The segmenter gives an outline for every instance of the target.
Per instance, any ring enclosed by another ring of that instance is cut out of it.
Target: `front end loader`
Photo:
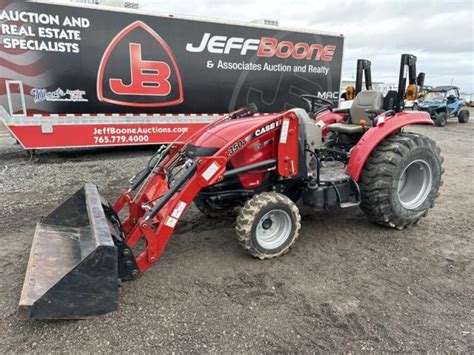
[[[366,95],[372,95],[369,101],[378,105],[381,98],[370,91],[362,91],[355,99],[348,120],[340,119],[324,128],[301,108],[270,115],[254,115],[255,109],[244,108],[223,116],[198,132],[184,143],[176,142],[160,148],[144,169],[131,179],[129,188],[121,194],[114,204],[109,204],[99,193],[95,185],[87,184],[39,223],[36,228],[18,312],[22,318],[46,319],[57,318],[83,318],[116,310],[120,282],[134,279],[158,262],[161,254],[179,222],[192,203],[209,217],[237,214],[236,225],[237,240],[248,253],[260,259],[272,258],[287,253],[298,237],[301,224],[297,201],[316,210],[320,209],[360,207],[371,221],[391,228],[402,229],[416,224],[432,207],[440,186],[443,171],[440,150],[432,140],[419,134],[403,132],[404,127],[414,124],[433,124],[429,115],[423,112],[404,113],[400,109],[376,112],[374,107],[364,108]],[[344,113],[332,112],[345,118]]]

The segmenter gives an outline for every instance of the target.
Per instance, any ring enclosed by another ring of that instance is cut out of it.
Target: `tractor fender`
[[[373,151],[383,139],[406,126],[417,124],[425,124],[432,125],[434,124],[429,114],[426,112],[414,111],[416,112],[401,112],[389,118],[386,118],[385,122],[379,124],[366,132],[352,150],[350,159],[347,167],[347,171],[356,182],[357,182],[367,160]]]

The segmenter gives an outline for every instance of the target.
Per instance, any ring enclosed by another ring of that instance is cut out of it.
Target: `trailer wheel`
[[[428,209],[432,208],[442,182],[442,175],[444,171],[442,166],[443,160],[439,148],[434,141],[424,136],[413,133],[397,133],[387,138],[381,142],[371,155],[365,165],[359,181],[362,195],[361,208],[372,222],[385,226],[398,229],[402,229],[417,223],[421,217],[427,216]]]
[[[440,127],[444,127],[446,125],[448,117],[446,112],[440,112],[436,114],[435,115],[434,122],[436,126]]]
[[[287,197],[281,194],[274,192],[265,192],[255,196],[246,202],[242,208],[237,218],[236,225],[237,238],[245,250],[253,256],[263,260],[279,256],[285,254],[290,248],[297,238],[301,227],[301,218],[297,206]]]
[[[199,196],[193,201],[198,210],[206,216],[210,218],[220,218],[224,217],[235,216],[236,212],[236,208],[241,205],[238,203],[216,203],[208,199]]]
[[[470,115],[469,110],[465,109],[463,109],[459,111],[458,118],[458,122],[461,123],[467,123],[469,121],[469,117]]]

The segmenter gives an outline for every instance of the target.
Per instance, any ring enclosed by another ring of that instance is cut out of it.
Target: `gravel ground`
[[[417,127],[411,129],[434,138],[441,147],[445,158],[445,182],[434,210],[414,228],[404,231],[395,231],[370,224],[359,209],[315,213],[304,210],[301,235],[289,254],[274,260],[260,261],[249,257],[237,244],[232,220],[209,220],[193,208],[185,215],[158,264],[136,281],[124,284],[121,290],[118,311],[97,318],[77,321],[20,321],[15,315],[36,221],[86,182],[93,181],[99,185],[103,194],[111,201],[121,191],[129,177],[145,163],[152,151],[148,148],[91,150],[41,153],[31,161],[4,133],[0,135],[0,236],[3,246],[0,250],[0,352],[120,352],[124,351],[201,352],[334,352],[389,351],[474,352],[474,271],[473,264],[474,256],[472,210],[474,198],[474,157],[472,153],[474,124],[473,120],[467,124],[449,123],[445,128]]]

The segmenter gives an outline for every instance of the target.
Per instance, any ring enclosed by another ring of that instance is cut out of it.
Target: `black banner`
[[[98,7],[81,7],[36,3],[12,2],[0,9],[0,61],[0,104],[8,109],[7,86],[9,86],[13,111],[19,111],[21,104],[18,83],[10,80],[21,81],[24,90],[28,112],[74,113],[150,112],[173,113],[221,113],[254,102],[261,112],[275,112],[305,105],[298,95],[306,93],[337,101],[339,90],[342,60],[343,37],[288,31],[277,27],[265,28],[255,24],[239,25],[183,19],[130,12],[105,10]]]

